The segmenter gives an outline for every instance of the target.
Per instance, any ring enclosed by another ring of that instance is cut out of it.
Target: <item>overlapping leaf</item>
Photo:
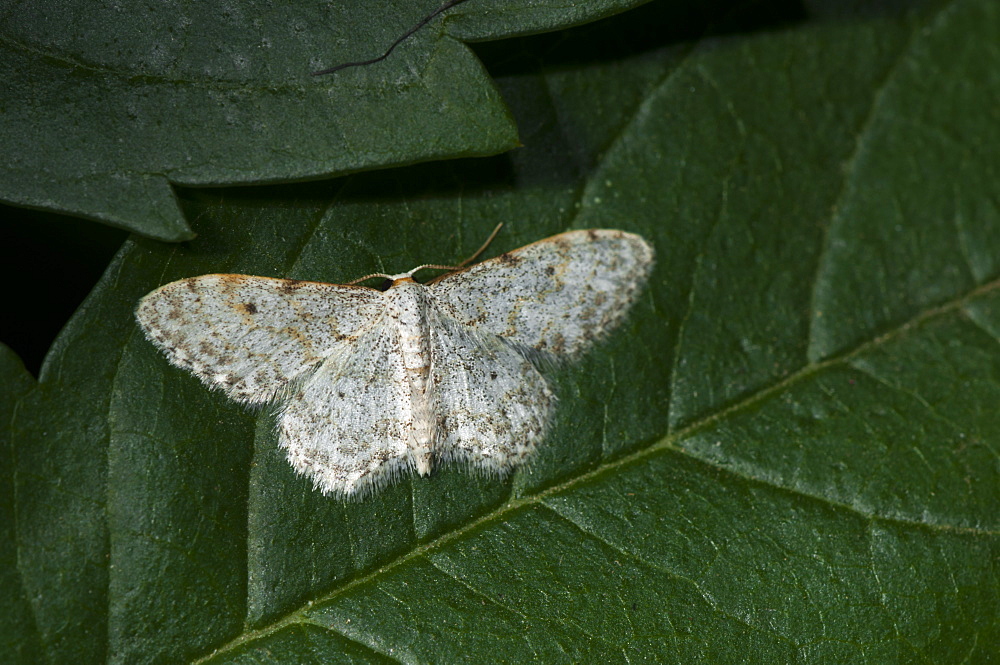
[[[549,30],[607,15],[636,4],[635,0],[591,0],[577,3],[468,1],[411,36],[385,61],[323,77],[309,76],[321,67],[376,57],[415,24],[439,7],[438,2],[322,3],[109,3],[61,0],[11,3],[0,13],[0,75],[6,83],[0,96],[0,144],[6,157],[0,170],[0,197],[8,202],[84,216],[164,240],[190,239],[192,234],[171,185],[208,185],[294,181],[440,158],[499,153],[518,144],[515,126],[489,77],[464,42]]]

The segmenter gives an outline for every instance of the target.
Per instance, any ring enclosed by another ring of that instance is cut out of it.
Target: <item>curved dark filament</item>
[[[450,0],[436,10],[425,17],[390,45],[388,49],[381,55],[369,60],[349,62],[345,63],[326,69],[312,72],[311,75],[316,76],[329,74],[347,68],[373,64],[381,61],[387,58],[397,46],[417,31],[426,25],[437,16],[443,12],[467,0]]]

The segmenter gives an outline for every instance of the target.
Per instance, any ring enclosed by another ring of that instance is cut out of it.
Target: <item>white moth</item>
[[[292,466],[325,494],[360,497],[413,470],[426,477],[435,464],[457,462],[494,475],[504,475],[532,455],[550,422],[555,397],[536,365],[547,358],[574,357],[620,322],[637,296],[653,264],[653,249],[640,236],[616,230],[582,230],[560,234],[422,284],[412,278],[417,269],[393,276],[387,289],[218,273],[184,279],[162,286],[142,299],[135,315],[146,335],[174,363],[243,404],[280,403],[278,422],[280,442]]]

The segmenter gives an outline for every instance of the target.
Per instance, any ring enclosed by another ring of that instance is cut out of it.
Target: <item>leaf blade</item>
[[[936,22],[933,13],[824,24],[712,40],[700,48],[666,48],[619,62],[588,61],[574,68],[510,73],[500,82],[527,116],[560,120],[535,130],[528,149],[498,160],[417,168],[273,191],[271,200],[245,192],[199,193],[184,200],[201,234],[189,248],[133,243],[112,272],[126,286],[119,305],[85,320],[128,321],[128,299],[173,278],[220,270],[344,282],[365,273],[469,255],[499,218],[512,222],[490,250],[498,253],[569,227],[622,226],[652,239],[661,258],[649,290],[622,330],[579,365],[552,374],[562,400],[556,429],[532,468],[507,484],[486,484],[458,470],[399,484],[367,504],[341,506],[317,495],[280,460],[267,414],[243,415],[166,365],[141,339],[110,342],[125,358],[109,409],[121,432],[109,439],[116,516],[134,502],[191,503],[191,496],[216,495],[200,520],[151,511],[141,534],[114,520],[116,576],[180,558],[148,535],[235,542],[217,518],[246,513],[246,557],[193,549],[203,566],[168,579],[178,586],[199,584],[228,561],[247,566],[225,589],[227,603],[248,608],[243,626],[197,633],[204,607],[192,602],[182,614],[192,631],[113,642],[128,658],[153,660],[173,650],[213,662],[241,662],[274,647],[293,660],[312,644],[329,655],[342,648],[365,658],[448,660],[489,656],[626,659],[676,653],[679,661],[743,662],[749,647],[770,661],[971,661],[985,659],[997,638],[996,505],[996,272],[986,262],[930,299],[922,289],[939,265],[965,260],[954,251],[959,230],[932,210],[909,221],[932,241],[907,256],[911,292],[863,289],[864,306],[881,317],[835,316],[836,339],[862,340],[809,356],[812,291],[841,186],[855,171],[841,171],[893,61],[908,57],[907,37]],[[982,233],[999,228],[981,181],[963,190]],[[178,611],[176,596],[139,599],[147,627]],[[988,14],[947,28],[963,44],[995,26]],[[875,236],[843,234],[836,242],[892,244],[894,235],[880,216]],[[112,593],[115,636],[130,629],[127,599]],[[512,634],[519,639],[484,653],[489,636]],[[846,303],[857,279],[829,282]],[[633,112],[602,113],[621,99],[635,99]],[[978,254],[990,256],[996,233],[984,235]],[[866,259],[858,274],[877,274],[879,263]],[[832,103],[825,92],[851,72]],[[767,60],[759,73],[738,65]],[[852,53],[858,67],[836,69]]]

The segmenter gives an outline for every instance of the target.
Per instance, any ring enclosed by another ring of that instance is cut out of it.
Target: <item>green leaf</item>
[[[43,650],[49,662],[637,662],[990,662],[1000,641],[997,507],[1000,503],[1000,211],[996,203],[1000,94],[1000,7],[989,0],[963,0],[845,15],[816,5],[810,21],[751,30],[737,21],[704,38],[698,18],[664,2],[554,37],[530,39],[482,50],[516,116],[526,148],[490,159],[424,165],[296,186],[185,192],[182,205],[199,239],[174,247],[141,238],[128,242],[55,344],[36,386],[15,403],[13,436],[18,582],[6,576],[4,589],[29,600],[34,624],[17,643]],[[507,224],[488,251],[492,255],[569,228],[610,227],[639,232],[656,246],[659,260],[649,286],[628,322],[582,361],[550,372],[560,400],[557,422],[533,465],[501,483],[446,467],[427,479],[409,478],[362,503],[342,503],[311,491],[276,449],[271,412],[246,412],[166,363],[130,322],[136,300],[159,284],[204,272],[234,272],[344,282],[368,273],[464,259],[500,220]],[[676,26],[652,43],[641,38],[649,25]]]
[[[40,661],[42,650],[33,624],[31,601],[20,579],[15,522],[16,517],[15,468],[10,426],[16,402],[34,386],[35,382],[16,356],[8,347],[0,344],[0,421],[3,425],[0,429],[0,586],[5,600],[4,611],[0,616],[0,653],[6,656],[5,662],[26,664]]]
[[[407,39],[385,61],[319,78],[309,74],[321,67],[379,56],[401,35],[440,6],[438,2],[322,3],[308,2],[238,6],[223,2],[200,2],[190,6],[97,4],[84,0],[16,4],[4,11],[0,25],[0,77],[6,82],[0,100],[0,145],[6,158],[0,168],[0,198],[11,203],[79,215],[167,241],[193,238],[172,187],[297,181],[440,158],[495,154],[518,145],[516,129],[492,81],[464,42],[553,29],[621,11],[637,0],[590,0],[573,4],[477,0],[456,7]]]

